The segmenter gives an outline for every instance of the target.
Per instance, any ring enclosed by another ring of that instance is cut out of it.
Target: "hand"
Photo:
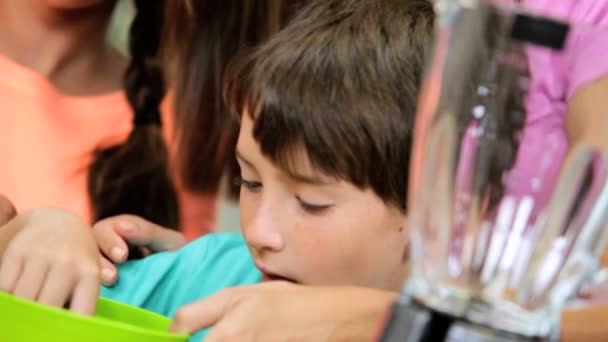
[[[183,234],[171,229],[162,227],[137,216],[131,215],[119,215],[102,220],[95,224],[93,228],[93,233],[99,248],[103,254],[100,259],[102,283],[107,286],[113,285],[117,279],[117,270],[114,264],[119,264],[125,261],[129,256],[129,249],[128,244],[145,248],[146,251],[157,252],[175,250],[185,245],[186,240]]]
[[[87,314],[94,314],[99,288],[99,253],[89,227],[78,216],[59,209],[36,209],[16,217],[1,229],[0,247],[0,291],[11,293],[16,296],[56,307],[62,307],[69,303],[70,309],[78,313]]]
[[[369,341],[378,336],[382,321],[392,303],[397,297],[397,293],[365,288],[343,287],[310,287],[281,282],[270,282],[251,286],[226,289],[213,296],[180,309],[177,313],[171,330],[180,333],[192,333],[200,329],[213,326],[205,342],[230,341]]]
[[[2,195],[0,195],[0,227],[9,222],[12,218],[16,216],[17,212],[12,203],[9,199]]]

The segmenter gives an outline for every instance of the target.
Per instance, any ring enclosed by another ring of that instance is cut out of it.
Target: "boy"
[[[431,2],[423,0],[316,0],[307,5],[286,28],[235,68],[225,95],[229,104],[242,119],[236,154],[241,170],[240,216],[245,244],[239,235],[216,234],[198,240],[176,252],[160,254],[121,266],[118,285],[102,290],[102,295],[172,316],[179,307],[227,287],[267,280],[284,280],[307,285],[356,285],[397,291],[407,273],[404,257],[407,241],[405,222],[407,174],[415,105],[427,49],[430,43],[434,15]],[[29,270],[13,271],[8,264],[28,265],[34,263],[29,255],[46,255],[47,274],[62,266],[54,262],[52,253],[16,253],[20,250],[58,250],[57,239],[40,239],[44,231],[28,226],[0,236],[0,241],[10,241],[0,271],[0,288],[17,294]],[[88,245],[74,242],[70,247],[71,261],[91,260],[91,252],[79,247]],[[33,300],[49,286],[42,281],[28,281],[27,292]],[[89,239],[89,231],[64,226],[72,241]],[[78,275],[64,276],[77,266],[60,272],[66,279],[78,279]],[[79,285],[69,284],[77,295]]]

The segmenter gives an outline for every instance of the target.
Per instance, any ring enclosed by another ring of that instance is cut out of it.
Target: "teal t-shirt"
[[[116,285],[112,287],[102,287],[101,296],[146,309],[172,318],[178,309],[187,304],[209,296],[223,289],[230,287],[257,283],[261,281],[261,273],[257,270],[246,245],[241,235],[233,233],[209,234],[190,243],[177,251],[154,254],[141,260],[128,262],[119,266],[119,279]],[[189,340],[198,342],[208,331],[201,331]]]

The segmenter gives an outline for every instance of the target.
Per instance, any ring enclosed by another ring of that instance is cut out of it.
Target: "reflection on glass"
[[[538,53],[549,63],[570,58],[583,41],[588,44],[608,38],[608,29],[581,25],[573,25],[539,16],[515,7],[497,6],[493,1],[447,1],[438,3],[442,14],[439,19],[433,61],[427,75],[419,105],[410,178],[411,277],[407,285],[407,297],[427,308],[475,323],[524,336],[548,336],[556,329],[561,309],[590,275],[598,269],[597,260],[606,246],[608,215],[608,153],[584,145],[570,150],[567,157],[560,130],[542,135],[542,151],[525,165],[516,165],[523,144],[527,142],[526,127],[532,125],[535,80],[539,66]],[[519,177],[513,170],[521,167],[532,169],[527,178]],[[601,57],[588,55],[589,60]]]

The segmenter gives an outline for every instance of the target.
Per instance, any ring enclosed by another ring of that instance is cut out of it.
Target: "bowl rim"
[[[89,316],[78,314],[66,309],[53,307],[40,304],[32,301],[17,297],[8,293],[0,291],[0,302],[15,304],[44,313],[62,316],[73,321],[103,328],[118,329],[141,335],[142,337],[157,338],[170,338],[176,341],[187,340],[189,335],[158,331],[118,321],[114,321],[107,318],[101,317]],[[146,310],[139,307],[129,305],[104,297],[99,297],[97,305],[101,302],[129,310],[138,311],[139,313],[170,321],[170,318],[151,311]]]

